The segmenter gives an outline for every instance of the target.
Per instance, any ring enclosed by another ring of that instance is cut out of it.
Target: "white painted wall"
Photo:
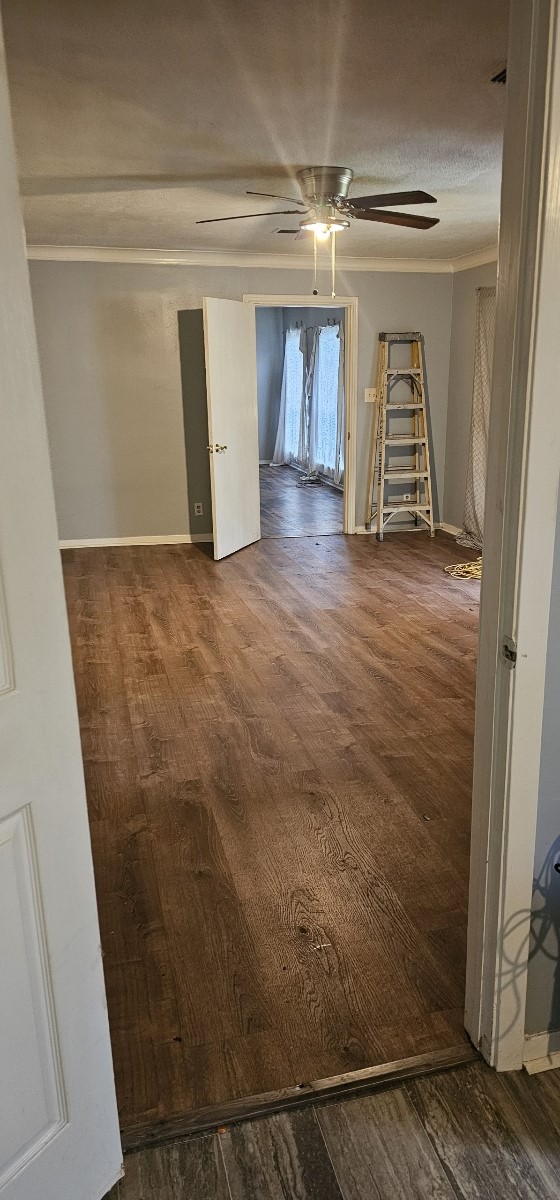
[[[239,299],[244,293],[305,294],[311,280],[300,270],[40,262],[34,261],[30,269],[52,459],[60,538],[67,539],[175,534],[189,532],[177,310],[201,307],[203,295]],[[451,321],[452,276],[448,274],[340,273],[339,294],[359,297],[357,492],[357,525],[363,525],[371,409],[364,401],[364,389],[374,381],[379,330],[420,328],[425,335],[437,492],[443,491]]]
[[[496,262],[453,274],[452,319],[449,376],[444,488],[441,508],[442,518],[446,523],[461,528],[463,521],[471,423],[476,319],[476,292],[479,287],[496,285]]]

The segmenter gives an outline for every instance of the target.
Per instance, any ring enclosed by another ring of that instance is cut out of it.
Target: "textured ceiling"
[[[440,225],[426,232],[356,222],[339,239],[339,254],[382,257],[449,257],[489,246],[496,240],[505,89],[488,81],[506,60],[508,0],[235,0],[57,0],[3,0],[2,6],[27,238],[33,243],[310,253],[308,240],[280,237],[273,230],[290,225],[290,218],[274,217],[197,227],[195,219],[290,206],[244,196],[247,188],[291,194],[294,169],[323,163],[351,166],[357,175],[350,193],[422,188],[436,195],[439,205],[414,210],[440,216]]]

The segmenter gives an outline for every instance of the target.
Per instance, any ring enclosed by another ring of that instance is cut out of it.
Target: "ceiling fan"
[[[393,211],[391,205],[436,203],[436,198],[423,191],[404,191],[349,198],[348,193],[353,177],[353,172],[349,167],[305,167],[295,174],[301,189],[303,200],[280,195],[248,191],[248,195],[263,196],[284,200],[301,207],[287,209],[200,220],[195,223],[202,224],[275,215],[291,215],[303,217],[297,228],[275,230],[281,234],[289,234],[296,237],[302,233],[311,232],[321,239],[349,228],[351,219],[364,220],[418,229],[428,229],[439,223],[437,218]]]

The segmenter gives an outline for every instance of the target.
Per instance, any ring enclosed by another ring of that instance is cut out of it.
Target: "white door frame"
[[[498,277],[495,351],[490,426],[476,723],[465,1027],[488,1061],[499,1070],[520,1069],[524,1056],[526,995],[549,611],[560,470],[560,406],[558,399],[560,344],[558,333],[560,258],[560,57],[559,0],[512,0]],[[509,666],[502,650],[506,636],[517,645],[517,666]]]
[[[298,307],[345,308],[345,453],[343,502],[343,534],[354,534],[356,530],[355,501],[356,489],[356,451],[357,395],[358,299],[354,297],[288,296],[249,294],[243,296],[243,301],[257,307]]]

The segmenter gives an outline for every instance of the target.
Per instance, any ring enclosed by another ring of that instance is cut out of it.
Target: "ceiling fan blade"
[[[297,229],[299,230],[291,229],[293,230],[283,229],[278,229],[274,232],[281,234],[291,235],[295,239],[293,240],[298,240],[299,238],[308,236],[311,231],[307,230]]]
[[[430,218],[419,215],[394,212],[387,210],[367,210],[363,211],[352,211],[351,215],[356,218],[366,220],[419,229],[428,229],[438,224],[440,219],[434,218]]]
[[[298,204],[306,209],[305,201],[277,194],[262,193],[260,192],[248,190],[245,194],[286,200],[289,202]]]
[[[274,210],[270,212],[251,213],[241,214],[220,218],[204,219],[196,221],[197,224],[212,223],[233,220],[275,215],[297,215],[298,217],[302,214],[297,210]]]
[[[375,207],[385,207],[393,205],[405,204],[436,203],[437,199],[424,191],[416,190],[417,191],[397,192],[367,196],[349,198],[348,203],[353,208],[358,208],[362,210]]]

